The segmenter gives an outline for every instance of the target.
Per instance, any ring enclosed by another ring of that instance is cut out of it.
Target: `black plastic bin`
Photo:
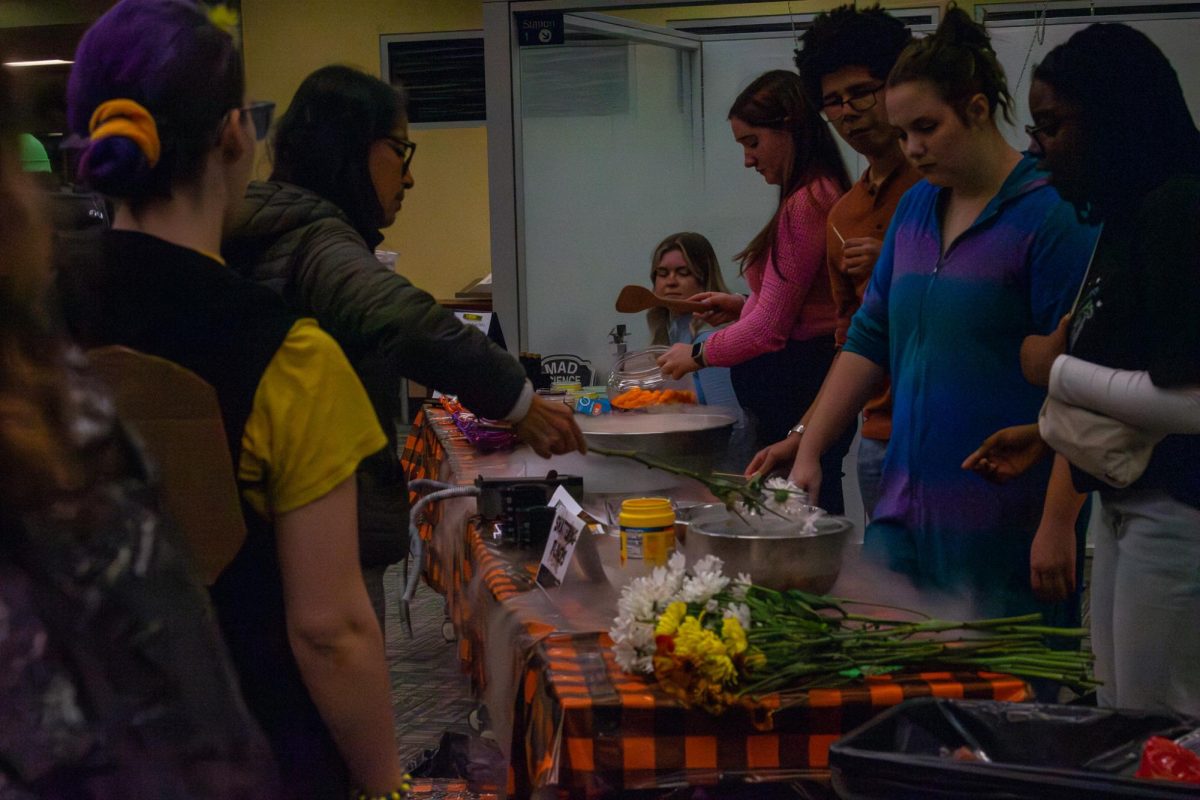
[[[846,735],[831,747],[830,764],[834,789],[846,800],[888,800],[960,798],[1032,799],[1175,798],[1200,798],[1200,786],[1134,778],[1144,743],[1152,734],[1174,739],[1198,727],[1200,721],[1164,714],[1082,707],[921,698],[900,704]],[[954,754],[961,749],[983,753],[989,761],[957,759]]]

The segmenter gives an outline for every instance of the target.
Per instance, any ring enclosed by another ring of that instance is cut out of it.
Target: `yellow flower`
[[[217,27],[228,34],[234,35],[237,30],[239,22],[239,16],[237,11],[223,4],[210,6],[207,13],[210,22]]]
[[[736,618],[731,617],[723,619],[721,636],[728,651],[732,656],[744,653],[748,646],[747,638],[744,630]]]
[[[663,635],[673,635],[679,627],[681,622],[686,615],[687,607],[685,603],[679,601],[675,601],[670,604],[661,616],[658,621],[655,632],[656,636]]]
[[[728,684],[736,681],[736,670],[725,644],[715,632],[702,627],[699,619],[693,616],[687,616],[679,626],[675,640],[675,654],[677,658],[693,661],[701,676],[716,684]]]

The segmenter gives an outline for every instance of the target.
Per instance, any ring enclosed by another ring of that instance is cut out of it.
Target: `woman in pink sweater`
[[[779,69],[762,74],[737,96],[728,115],[734,137],[743,148],[746,168],[755,168],[768,184],[780,186],[780,202],[771,220],[737,256],[751,291],[750,297],[706,291],[691,298],[713,306],[703,319],[712,324],[737,321],[713,334],[701,346],[675,345],[658,361],[664,372],[677,378],[703,366],[731,366],[734,387],[740,402],[751,414],[756,424],[756,440],[760,447],[783,439],[815,398],[835,354],[834,333],[836,313],[825,263],[826,215],[850,183],[832,133],[806,98],[799,75]],[[826,470],[820,496],[826,511],[842,514],[841,462],[853,437],[853,431],[827,453],[822,465]]]

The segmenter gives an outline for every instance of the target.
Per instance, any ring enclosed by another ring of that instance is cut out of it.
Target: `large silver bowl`
[[[799,524],[768,515],[755,518],[753,527],[728,511],[723,505],[711,504],[681,509],[677,527],[689,565],[708,555],[715,555],[724,562],[724,574],[731,576],[747,572],[755,584],[778,590],[796,589],[821,594],[829,591],[837,580],[842,564],[843,550],[855,527],[848,518],[825,515],[816,520],[815,532],[804,533]]]
[[[726,451],[735,420],[731,415],[713,411],[703,411],[700,406],[694,413],[681,411],[652,413],[615,413],[596,416],[580,416],[576,418],[589,445],[618,450],[629,450],[660,458],[702,474],[711,471],[713,465]]]

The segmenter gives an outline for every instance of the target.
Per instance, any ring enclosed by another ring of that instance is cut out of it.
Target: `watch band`
[[[706,367],[706,363],[704,359],[704,341],[698,341],[692,344],[691,357],[700,369]]]
[[[790,428],[788,434],[789,436],[794,435],[802,436],[806,430],[806,426],[802,421]]]

